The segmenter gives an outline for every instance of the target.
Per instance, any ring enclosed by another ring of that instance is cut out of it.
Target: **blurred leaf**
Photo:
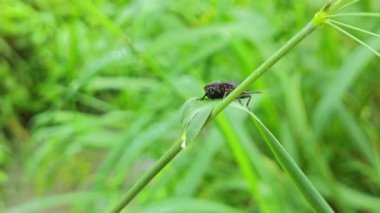
[[[319,102],[313,114],[313,121],[314,127],[316,132],[319,133],[326,127],[326,123],[330,117],[331,113],[336,109],[337,103],[341,101],[342,96],[346,93],[350,86],[355,80],[361,72],[365,71],[364,67],[376,56],[364,47],[358,46],[345,60],[345,62],[340,68],[335,78],[330,82],[330,86],[326,89],[326,93]],[[371,39],[368,43],[370,46],[376,49],[380,48],[380,40],[376,38],[377,39]]]
[[[28,213],[47,212],[52,210],[50,209],[55,209],[62,208],[66,206],[70,206],[77,205],[82,203],[91,202],[96,202],[96,200],[103,197],[100,193],[82,192],[77,192],[75,193],[71,193],[46,197],[33,200],[34,201],[27,202],[16,207],[6,209],[5,212],[8,213],[18,213],[22,212],[24,213]]]
[[[202,213],[216,212],[231,213],[239,213],[243,212],[243,211],[226,206],[222,204],[211,201],[204,200],[188,199],[169,199],[169,200],[152,205],[149,205],[145,207],[137,209],[136,212],[147,213],[153,212],[160,213],[174,213],[178,212],[189,213],[197,212]]]
[[[213,162],[221,146],[221,137],[213,131],[214,134],[210,135],[208,142],[202,144],[202,147],[194,147],[196,152],[190,154],[194,156],[192,164],[184,166],[185,171],[183,176],[177,185],[175,192],[176,196],[185,197],[189,197],[194,196],[201,186],[203,180],[206,176],[213,168]],[[193,150],[187,150],[187,152],[191,152]]]

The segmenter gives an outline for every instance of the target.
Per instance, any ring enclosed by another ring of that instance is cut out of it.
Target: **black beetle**
[[[222,99],[224,98],[232,92],[238,85],[237,83],[230,81],[218,81],[207,84],[204,88],[205,93],[203,97],[202,97],[197,100],[204,100],[206,97],[210,99]],[[251,94],[256,93],[262,93],[259,91],[254,91],[248,92],[250,91],[243,91],[237,99],[238,100],[240,104],[242,104],[241,99],[249,98],[246,104],[247,108],[251,99]]]

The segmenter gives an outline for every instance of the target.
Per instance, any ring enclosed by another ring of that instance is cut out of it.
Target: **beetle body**
[[[221,99],[225,97],[235,89],[237,85],[235,83],[231,82],[224,82],[218,81],[206,85],[204,88],[205,94],[203,98],[203,99],[206,97],[210,99]]]
[[[208,84],[204,87],[205,95],[198,100],[204,100],[206,97],[210,99],[222,99],[224,98],[232,92],[238,85],[237,83],[229,81],[217,81]],[[254,93],[261,93],[257,91],[251,92],[243,91],[237,99],[241,104],[241,99],[249,98],[248,99],[246,106],[247,104],[247,108],[251,98],[251,94]]]

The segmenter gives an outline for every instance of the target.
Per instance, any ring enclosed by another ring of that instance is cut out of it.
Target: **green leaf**
[[[259,118],[246,108],[243,107],[237,104],[230,105],[248,113],[253,121],[260,132],[267,145],[281,166],[289,175],[297,187],[305,198],[313,208],[319,212],[334,212],[324,199],[322,195],[318,192],[311,182],[302,171],[276,138],[265,125],[261,122]]]
[[[184,132],[186,142],[188,142],[195,138],[199,133],[208,120],[214,107],[216,102],[215,101],[208,103],[204,103],[207,101],[201,101],[196,98],[191,98],[184,104],[181,110],[181,114],[182,116],[181,122],[185,129]]]

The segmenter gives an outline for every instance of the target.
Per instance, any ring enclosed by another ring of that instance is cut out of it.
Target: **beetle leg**
[[[199,100],[204,100],[206,97],[206,93],[203,97],[196,99]]]
[[[223,96],[223,100],[229,93],[228,92],[224,92]]]
[[[241,103],[241,98],[239,98],[237,99],[239,103],[243,106],[242,101]]]
[[[248,100],[246,104],[247,108],[249,108],[249,104],[251,100],[251,96],[249,94],[248,99]]]

